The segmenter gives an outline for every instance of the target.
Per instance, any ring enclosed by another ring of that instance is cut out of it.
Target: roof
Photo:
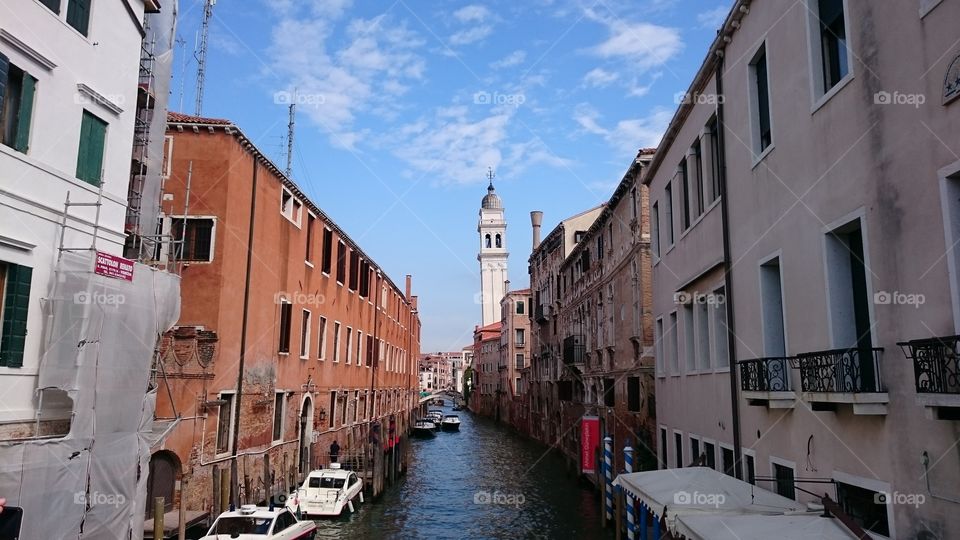
[[[478,327],[474,332],[495,331],[499,331],[502,325],[503,324],[499,321],[492,323],[482,327]]]
[[[167,115],[168,122],[179,123],[186,123],[208,125],[233,125],[232,121],[225,119],[202,117],[171,111],[169,111]]]
[[[488,192],[482,200],[482,209],[503,209],[502,201],[499,196],[495,193],[495,189],[491,181],[487,190]]]

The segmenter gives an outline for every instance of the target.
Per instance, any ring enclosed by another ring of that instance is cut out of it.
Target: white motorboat
[[[246,540],[299,540],[314,539],[318,527],[311,521],[298,519],[289,508],[274,508],[258,507],[254,505],[242,505],[239,510],[221,513],[205,536],[200,540],[221,540],[226,538]]]
[[[357,498],[363,503],[363,483],[355,472],[342,469],[339,463],[331,463],[330,468],[311,471],[307,476],[302,486],[289,496],[286,503],[287,508],[295,513],[297,509],[304,518],[315,516],[339,516],[346,507],[351,513],[355,510],[353,501]]]
[[[460,420],[458,415],[453,414],[449,414],[444,416],[441,425],[441,429],[444,431],[459,431],[460,425]]]
[[[432,421],[424,419],[416,420],[412,428],[412,433],[414,436],[425,437],[435,437],[436,425]]]

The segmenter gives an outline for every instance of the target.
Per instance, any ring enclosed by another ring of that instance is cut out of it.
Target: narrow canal
[[[464,412],[459,412],[462,423],[459,433],[438,432],[433,439],[413,439],[408,474],[376,501],[363,504],[355,514],[332,521],[320,521],[317,538],[402,538],[406,539],[463,538],[565,538],[605,539],[614,537],[611,532],[600,530],[599,499],[564,472],[564,463],[557,453],[530,441],[493,421]]]

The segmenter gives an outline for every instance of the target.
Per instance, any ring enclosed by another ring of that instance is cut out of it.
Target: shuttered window
[[[15,65],[11,64],[6,56],[0,54],[0,142],[26,154],[29,144],[29,138],[37,79]]]
[[[68,4],[67,13],[67,23],[85,36],[88,36],[88,31],[90,12],[90,4],[91,0],[70,0]]]
[[[61,0],[40,0],[42,4],[55,13],[58,14],[60,13]]]
[[[103,121],[87,111],[83,111],[77,165],[76,177],[96,186],[100,186],[103,161],[105,140],[107,124]]]
[[[32,268],[8,263],[0,263],[0,287],[3,293],[2,302],[2,334],[0,334],[0,367],[21,367],[23,363],[24,350],[32,273]]]

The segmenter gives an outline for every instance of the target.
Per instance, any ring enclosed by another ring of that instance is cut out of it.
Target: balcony
[[[960,336],[950,336],[921,339],[898,343],[907,358],[913,360],[917,401],[922,405],[929,407],[960,407],[960,346]]]
[[[880,364],[883,348],[850,348],[819,351],[799,354],[793,361],[799,369],[801,386],[804,399],[812,403],[813,410],[835,410],[838,403],[853,404],[854,414],[886,415],[889,398],[882,382]]]
[[[582,369],[585,359],[585,349],[583,335],[573,335],[565,338],[563,342],[563,363],[569,366],[578,366]]]
[[[742,394],[751,406],[766,406],[770,408],[794,408],[796,401],[796,396],[791,381],[791,358],[785,357],[769,357],[739,361]]]
[[[547,323],[549,320],[548,316],[547,309],[543,304],[538,304],[534,309],[534,317],[536,321],[541,324]]]

